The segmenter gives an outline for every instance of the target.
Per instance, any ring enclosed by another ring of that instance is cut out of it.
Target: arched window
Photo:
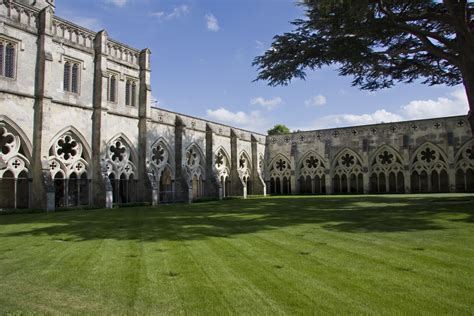
[[[126,81],[125,98],[125,104],[127,105],[131,105],[131,81],[129,80]]]
[[[9,78],[15,78],[16,51],[16,44],[0,39],[0,75]]]
[[[71,80],[71,92],[76,93],[80,92],[79,91],[79,65],[76,63],[74,63],[72,67]]]
[[[411,165],[410,167],[411,173],[412,193],[438,192],[449,192],[449,179],[447,171],[448,168],[446,155],[436,146],[430,143],[426,143],[419,147],[413,156]]]
[[[291,188],[290,184],[291,174],[291,166],[290,162],[287,158],[280,154],[273,158],[269,166],[269,172],[268,176],[275,179],[275,194],[291,194]]]
[[[64,71],[63,78],[64,82],[63,87],[64,87],[64,91],[78,94],[79,92],[80,70],[79,63],[70,61],[66,61],[64,65]]]
[[[27,152],[27,147],[24,143],[24,139],[21,138],[20,133],[11,126],[5,122],[0,122],[0,158],[4,161],[4,165],[0,167],[0,208],[27,208],[29,205],[29,196],[30,192],[28,175],[29,161],[30,156]]]
[[[12,43],[8,43],[6,47],[5,58],[5,76],[9,78],[14,78],[15,76],[15,47]]]
[[[298,165],[299,175],[303,179],[304,183],[300,189],[300,193],[313,194],[322,194],[325,190],[325,172],[329,170],[326,169],[327,162],[320,155],[313,151],[310,151],[303,156]]]
[[[334,193],[364,193],[364,187],[362,171],[362,164],[361,160],[358,155],[349,149],[345,149],[338,154],[333,167],[333,175],[334,173],[333,181]]]
[[[471,140],[462,147],[458,152],[456,156],[456,191],[461,192],[474,192],[474,140]]]
[[[55,192],[55,197],[56,207],[68,207],[82,205],[89,205],[89,194],[90,180],[88,176],[90,156],[80,139],[76,133],[78,131],[69,130],[57,137],[50,148],[48,158],[51,175],[54,180]]]
[[[64,91],[70,91],[70,80],[69,80],[71,72],[71,64],[68,62],[67,61],[64,65]]]
[[[116,98],[117,88],[117,79],[116,75],[113,74],[109,76],[108,82],[108,101],[113,102],[117,102],[117,96]]]
[[[384,145],[377,150],[370,160],[370,168],[371,172],[369,189],[371,193],[404,193],[404,178],[402,170],[403,170],[403,161],[401,155],[394,149],[388,146]]]
[[[107,154],[106,158],[107,170],[111,184],[114,180],[116,185],[113,184],[114,195],[113,203],[130,203],[135,201],[136,193],[137,180],[135,175],[137,170],[135,164],[137,158],[135,152],[132,148],[131,144],[124,135],[119,135],[110,141],[107,146]]]
[[[131,94],[131,104],[132,106],[136,106],[136,101],[137,99],[136,94],[136,90],[137,86],[135,82],[132,83]]]

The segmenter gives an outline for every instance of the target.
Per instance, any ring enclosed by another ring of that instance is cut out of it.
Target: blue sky
[[[303,10],[290,0],[58,0],[56,4],[56,14],[96,31],[106,28],[110,37],[137,48],[150,48],[152,52],[152,92],[160,107],[256,131],[263,132],[277,123],[283,123],[293,130],[300,129],[305,130],[462,114],[467,113],[467,103],[462,86],[451,87],[441,86],[430,87],[419,84],[400,84],[393,88],[372,93],[351,87],[351,77],[339,77],[334,67],[328,67],[315,72],[309,72],[306,81],[296,80],[286,87],[268,87],[265,82],[252,82],[257,75],[256,68],[251,66],[252,60],[270,46],[273,36],[291,30],[290,21],[303,16]]]

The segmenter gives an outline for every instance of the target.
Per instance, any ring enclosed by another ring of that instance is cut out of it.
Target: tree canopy
[[[271,129],[270,129],[267,131],[268,135],[273,135],[286,134],[291,133],[290,129],[286,126],[282,124],[277,124]]]
[[[340,75],[354,77],[352,84],[368,91],[391,87],[397,82],[409,83],[418,80],[430,85],[444,84],[451,85],[464,84],[472,114],[474,107],[474,2],[464,0],[303,0],[299,3],[305,8],[306,18],[293,21],[294,30],[274,37],[271,48],[261,56],[255,57],[253,65],[258,67],[259,72],[256,80],[266,80],[272,86],[289,84],[293,78],[305,79],[306,71],[317,69],[334,63],[338,66]],[[470,115],[471,125],[474,131],[474,115]]]

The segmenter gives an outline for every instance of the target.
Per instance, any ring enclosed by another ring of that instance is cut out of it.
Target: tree
[[[418,80],[430,85],[444,84],[452,86],[463,83],[468,99],[470,109],[469,120],[474,134],[474,1],[470,0],[308,0],[302,0],[301,5],[305,7],[306,18],[293,21],[296,30],[274,37],[272,47],[261,56],[255,57],[253,65],[258,67],[259,72],[256,80],[267,80],[270,86],[287,85],[294,78],[305,79],[307,69],[314,70],[330,64],[337,64],[340,76],[354,76],[353,85],[371,91],[392,86],[397,82],[409,83]]]
[[[286,134],[291,133],[290,129],[286,126],[282,124],[276,124],[273,128],[268,130],[268,135],[275,135]]]

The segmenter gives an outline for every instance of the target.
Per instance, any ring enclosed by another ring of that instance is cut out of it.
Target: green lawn
[[[255,314],[368,314],[474,314],[474,195],[452,195],[282,197],[151,207],[0,216],[0,313],[75,314]]]

